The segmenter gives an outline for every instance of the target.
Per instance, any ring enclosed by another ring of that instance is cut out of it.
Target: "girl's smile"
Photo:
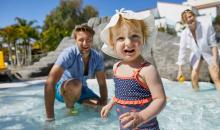
[[[131,61],[138,57],[141,54],[143,42],[143,37],[141,29],[141,25],[140,24],[136,25],[130,24],[132,25],[125,24],[118,27],[113,28],[114,32],[115,32],[113,35],[114,48],[115,49],[117,54],[123,59],[127,61]]]

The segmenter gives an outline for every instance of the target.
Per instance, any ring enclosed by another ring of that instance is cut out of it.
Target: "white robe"
[[[212,52],[211,48],[217,46],[217,43],[215,37],[215,33],[213,28],[212,25],[205,23],[203,24],[199,22],[197,22],[196,25],[196,32],[195,30],[196,37],[196,41],[195,41],[189,28],[187,26],[185,29],[182,33],[181,35],[180,44],[179,54],[177,63],[178,65],[182,65],[185,64],[186,47],[191,49],[190,62],[190,64],[195,70],[198,66],[198,62],[201,58],[201,57],[209,64],[207,65],[211,65],[212,59]],[[197,44],[196,42],[197,40]]]

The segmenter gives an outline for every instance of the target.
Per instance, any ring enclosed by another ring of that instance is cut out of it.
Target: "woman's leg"
[[[203,60],[202,59],[198,59],[194,65],[193,66],[191,74],[191,80],[192,86],[195,91],[198,91],[199,90],[199,86],[198,82],[199,80],[199,76],[200,70],[202,63]]]
[[[215,66],[211,65],[209,67],[209,72],[213,81],[214,81],[215,85],[217,90],[220,91],[220,72],[219,65]]]

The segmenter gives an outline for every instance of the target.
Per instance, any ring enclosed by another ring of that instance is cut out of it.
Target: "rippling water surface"
[[[53,130],[62,130],[66,129],[81,130],[115,130],[119,129],[117,117],[114,108],[109,117],[110,118],[104,120],[100,118],[100,115],[98,111],[94,109],[79,105],[75,106],[79,109],[79,116],[67,116],[65,109],[65,105],[56,101],[55,102],[55,107],[56,121],[49,124],[45,123],[44,99],[43,94],[43,84],[38,84],[27,87],[4,89],[0,89],[0,129],[3,130],[19,129],[36,130],[42,129]],[[191,89],[191,85],[189,82],[181,83],[174,82],[163,79],[163,82],[168,99],[167,104],[164,110],[159,114],[158,119],[160,126],[161,130],[207,130],[205,129],[214,130],[220,130],[220,93],[216,91],[213,85],[209,83],[200,83],[200,92],[195,92]],[[108,80],[109,100],[113,95],[114,89],[112,80]],[[89,85],[94,91],[98,92],[97,83],[93,80],[89,80]]]

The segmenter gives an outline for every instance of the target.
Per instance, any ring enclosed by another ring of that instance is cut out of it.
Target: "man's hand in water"
[[[103,106],[107,104],[107,101],[105,100],[99,99],[97,103],[97,105]]]
[[[46,118],[45,122],[46,121],[47,122],[51,122],[55,121],[55,118]]]

